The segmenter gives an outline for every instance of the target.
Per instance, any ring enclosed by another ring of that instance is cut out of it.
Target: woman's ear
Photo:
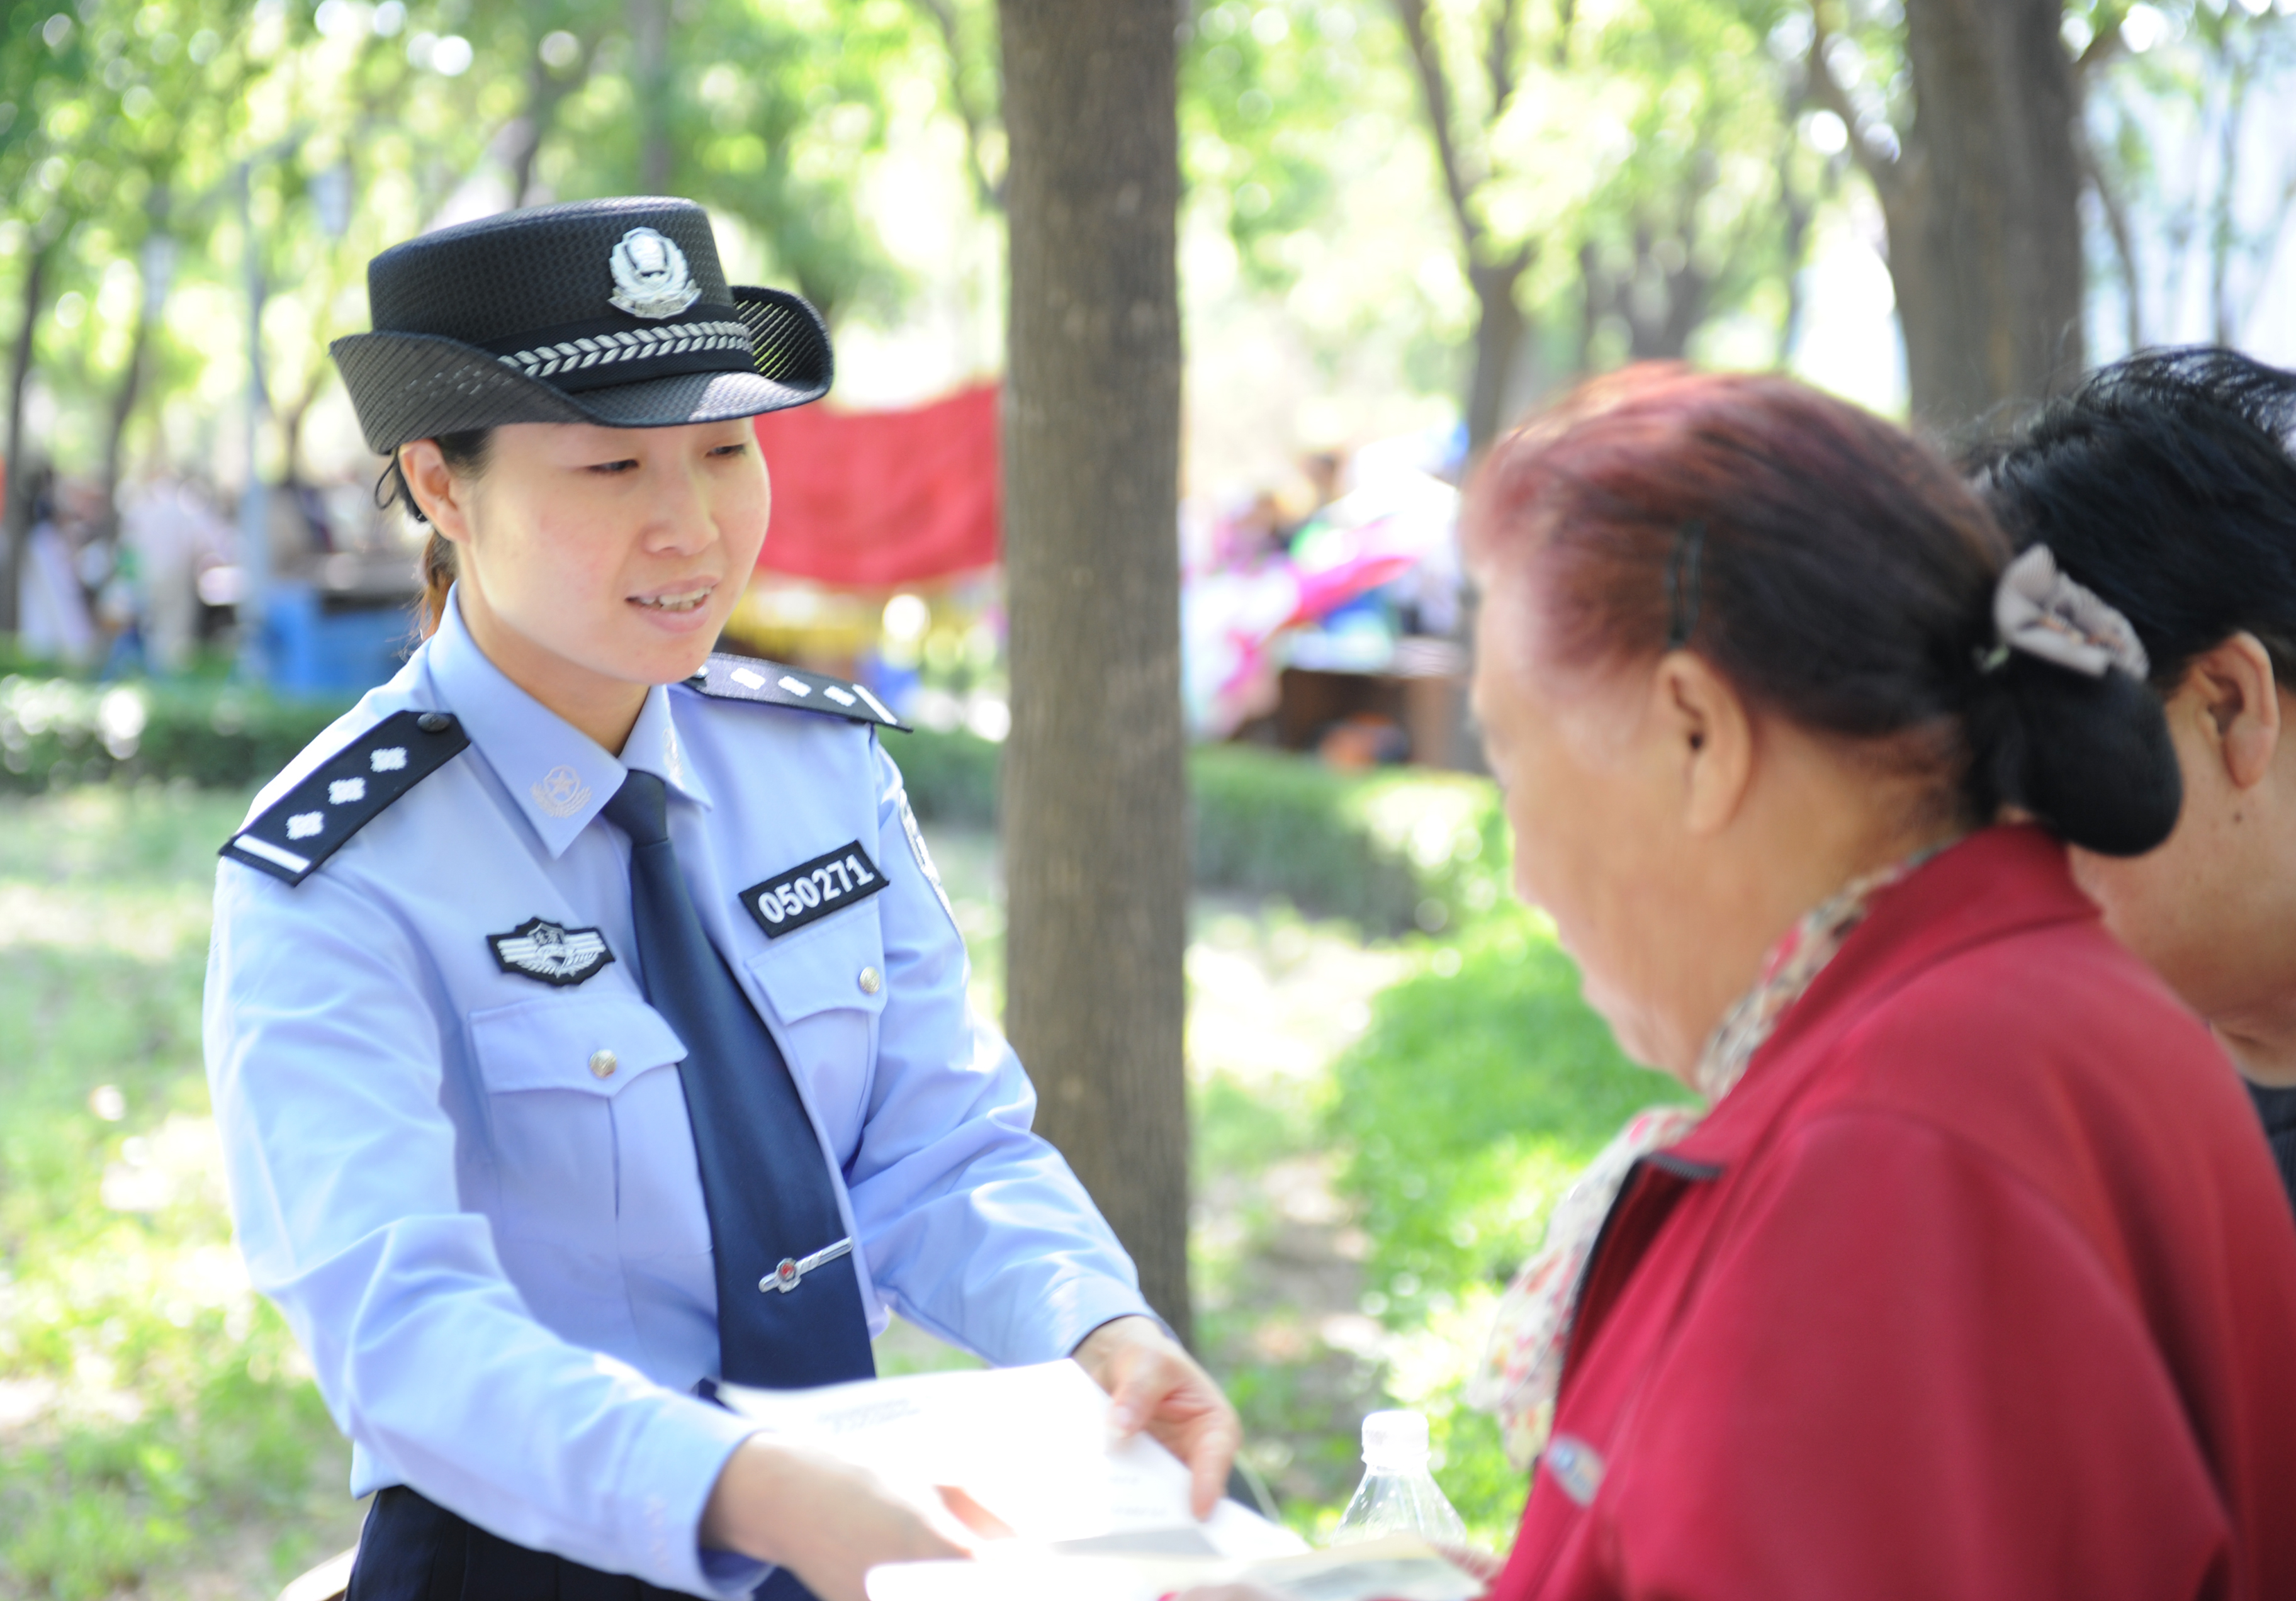
[[[406,442],[398,451],[398,467],[416,504],[431,527],[446,538],[458,546],[469,543],[472,536],[468,499],[469,485],[456,476],[446,462],[435,439],[424,439]]]
[[[1681,776],[1685,828],[1693,834],[1709,835],[1720,832],[1736,815],[1751,783],[1754,760],[1752,721],[1737,691],[1701,656],[1679,649],[1660,659],[1654,681],[1655,710],[1660,732],[1669,743]]]
[[[2190,697],[2201,718],[2202,735],[2213,748],[2234,789],[2251,789],[2270,770],[2282,730],[2281,696],[2269,654],[2253,635],[2242,630],[2194,660],[2177,699]]]

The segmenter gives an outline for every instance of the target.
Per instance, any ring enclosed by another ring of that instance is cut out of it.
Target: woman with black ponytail
[[[2296,1237],[2245,1104],[2206,1030],[2105,931],[2068,870],[2067,848],[2124,856],[2155,847],[2177,823],[2179,776],[2138,631],[2036,548],[2020,558],[1969,486],[1898,429],[1787,380],[1640,366],[1598,381],[1496,447],[1469,491],[1463,536],[1483,594],[1474,693],[1514,833],[1517,891],[1546,910],[1623,1047],[1702,1097],[1637,1116],[1554,1208],[1545,1244],[1510,1288],[1473,1392],[1535,1475],[1496,1598],[2255,1598],[2296,1594]]]
[[[2161,702],[2182,771],[2185,809],[2161,847],[2132,860],[2074,852],[2074,874],[2104,910],[2106,924],[2208,1021],[2247,1080],[2292,1201],[2296,1203],[2296,376],[2224,349],[2151,351],[2098,371],[2073,392],[2046,406],[2018,432],[1975,449],[1967,463],[2004,526],[2020,544],[2046,544],[2068,571],[2128,618],[2147,644],[2150,692]]]

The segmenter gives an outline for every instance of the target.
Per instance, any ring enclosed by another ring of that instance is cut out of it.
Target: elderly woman
[[[2106,924],[2207,1020],[2247,1080],[2292,1200],[2296,1200],[2296,377],[2227,349],[2150,352],[2099,371],[2073,393],[2051,403],[2014,436],[1989,443],[1972,457],[1997,517],[2020,543],[2046,542],[2067,571],[2130,619],[2147,645],[2151,683],[2164,706],[2182,770],[2185,805],[2176,830],[2160,849],[2130,861],[2074,852],[2075,876],[2104,909]]]
[[[1496,449],[1469,494],[1465,540],[1485,596],[1474,688],[1515,835],[1518,890],[1546,910],[1624,1047],[1700,1090],[1709,1109],[1637,1117],[1558,1208],[1545,1247],[1509,1292],[1482,1383],[1537,1473],[1495,1597],[1743,1599],[2257,1597],[2296,1594],[2296,1239],[2248,1107],[2204,1029],[2107,932],[2069,872],[2066,847],[2123,855],[2157,845],[2177,815],[2177,772],[2136,636],[2037,552],[2019,560],[1972,492],[1932,455],[1879,420],[1784,379],[1639,368],[1598,382]]]
[[[1467,546],[1486,595],[1475,689],[1516,839],[1518,889],[1546,910],[1624,1047],[1700,1090],[1710,1110],[1636,1119],[1558,1211],[1546,1246],[1511,1292],[1484,1381],[1517,1446],[1542,1456],[1498,1597],[2264,1597],[2296,1591],[2296,1242],[2249,1112],[2206,1032],[2106,933],[2069,873],[2066,847],[2120,857],[2155,846],[2175,825],[2179,781],[2136,635],[2036,550],[2019,560],[1972,493],[1926,450],[1872,416],[1784,380],[1641,368],[1595,384],[1495,451],[1470,498]]]

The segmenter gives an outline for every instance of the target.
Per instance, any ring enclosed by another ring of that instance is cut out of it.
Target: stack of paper
[[[916,1375],[791,1392],[724,1387],[724,1401],[772,1431],[831,1452],[922,1496],[942,1487],[961,1490],[1015,1536],[983,1545],[980,1560],[881,1566],[868,1580],[873,1601],[1146,1601],[1193,1585],[1245,1580],[1307,1601],[1462,1601],[1480,1593],[1481,1585],[1415,1540],[1387,1540],[1315,1555],[1294,1535],[1229,1500],[1201,1523],[1188,1510],[1189,1472],[1167,1449],[1144,1434],[1119,1441],[1109,1428],[1109,1398],[1079,1366],[1067,1360],[1020,1368]]]

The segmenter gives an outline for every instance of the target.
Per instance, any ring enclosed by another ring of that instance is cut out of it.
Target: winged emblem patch
[[[601,932],[595,928],[565,928],[535,916],[506,933],[488,936],[488,942],[501,969],[559,987],[580,984],[613,960]]]

